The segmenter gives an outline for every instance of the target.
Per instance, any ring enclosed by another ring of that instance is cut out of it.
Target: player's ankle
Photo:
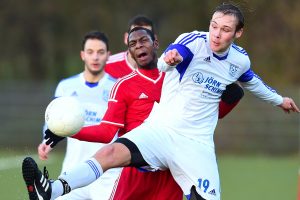
[[[71,189],[67,182],[66,181],[62,179],[59,179],[53,182],[52,183],[52,190],[51,199],[56,199],[58,197],[68,193],[72,190]]]

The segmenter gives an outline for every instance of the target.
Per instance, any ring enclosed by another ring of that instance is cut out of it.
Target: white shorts
[[[189,195],[192,186],[195,185],[198,193],[204,198],[212,200],[216,200],[220,199],[220,185],[219,176],[215,153],[213,148],[180,134],[169,128],[149,122],[144,122],[143,124],[122,136],[122,137],[127,138],[136,144],[146,162],[154,169],[164,169],[169,168],[174,178],[182,189],[185,195]]]
[[[55,199],[57,200],[109,200],[116,181],[119,176],[120,173],[122,168],[115,168],[107,171],[99,178],[94,182],[87,186],[73,190],[69,193],[59,197]]]

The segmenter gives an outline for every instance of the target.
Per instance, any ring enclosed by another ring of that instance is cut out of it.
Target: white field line
[[[0,171],[9,170],[9,169],[22,168],[22,164],[23,160],[27,155],[23,155],[21,156],[11,156],[3,158],[0,158]],[[38,165],[40,163],[39,159],[36,155],[34,156],[28,155],[30,156],[37,161]],[[47,162],[47,164],[52,163],[55,156],[52,156]]]

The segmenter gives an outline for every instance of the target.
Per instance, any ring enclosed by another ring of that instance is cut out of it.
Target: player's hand
[[[283,99],[283,103],[278,106],[280,107],[285,111],[283,112],[290,113],[292,110],[292,112],[296,112],[299,113],[300,111],[299,109],[293,100],[294,99],[292,99],[288,97],[284,97]]]
[[[50,146],[45,144],[46,143],[41,143],[38,147],[38,154],[40,159],[42,160],[46,160],[48,159],[48,155],[49,153],[52,149]]]
[[[171,49],[173,50],[170,50],[165,53],[165,57],[163,58],[166,63],[171,66],[173,66],[177,65],[183,61],[183,58],[176,49]]]
[[[46,145],[50,145],[51,149],[52,148],[57,145],[57,143],[64,139],[65,137],[58,136],[53,133],[52,133],[48,128],[45,132],[44,138],[46,142]]]

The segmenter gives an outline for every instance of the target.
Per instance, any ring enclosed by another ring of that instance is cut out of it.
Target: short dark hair
[[[223,2],[225,3],[223,3],[215,8],[214,13],[216,12],[220,12],[224,14],[225,15],[231,15],[235,16],[238,20],[238,23],[236,27],[236,31],[238,31],[244,27],[244,16],[241,10],[238,6],[231,3]]]
[[[152,30],[153,33],[155,33],[155,30],[153,21],[151,19],[144,15],[139,14],[139,15],[134,16],[131,20],[129,20],[128,24],[128,28],[127,32],[129,33],[131,29],[131,26],[150,26]]]
[[[150,37],[151,37],[152,41],[154,41],[155,40],[155,36],[153,32],[152,31],[148,29],[143,27],[137,26],[138,27],[134,27],[133,30],[132,28],[128,34],[127,42],[129,39],[129,37],[131,33],[139,30],[145,30]]]
[[[97,31],[91,31],[87,33],[86,33],[82,41],[82,50],[84,50],[85,44],[88,39],[96,39],[101,41],[104,42],[107,48],[108,51],[109,49],[109,43],[108,38],[103,32]]]

